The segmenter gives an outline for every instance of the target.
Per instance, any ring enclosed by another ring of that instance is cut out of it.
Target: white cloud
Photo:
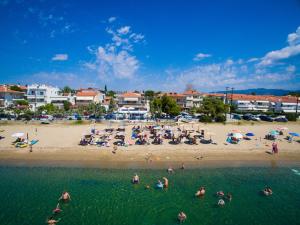
[[[52,57],[52,61],[64,61],[68,60],[68,54],[57,54]]]
[[[195,61],[199,61],[205,58],[212,57],[210,56],[212,55],[203,53],[199,53],[192,59]]]
[[[117,18],[115,17],[110,17],[109,19],[108,17],[108,22],[111,23],[115,21],[116,21]]]
[[[299,26],[296,31],[295,33],[292,33],[288,35],[287,42],[290,43],[288,44],[292,46],[295,45],[300,44],[300,26]]]
[[[260,66],[271,66],[281,61],[282,60],[287,59],[300,54],[300,27],[298,27],[295,33],[293,33],[289,34],[287,39],[288,45],[288,46],[281,49],[272,51],[267,53],[261,60],[257,65]]]
[[[120,28],[116,31],[121,35],[125,35],[129,33],[131,28],[130,26],[125,26]]]
[[[294,73],[296,71],[296,67],[293,65],[289,65],[286,69],[287,72]]]
[[[131,33],[131,26],[125,26],[115,30],[111,28],[106,28],[106,32],[112,36],[111,42],[93,49],[89,46],[88,49],[91,54],[95,55],[95,60],[91,61],[93,62],[84,63],[84,66],[89,69],[97,72],[98,76],[102,79],[129,79],[133,78],[140,67],[140,63],[136,56],[133,53],[134,45],[144,40],[144,35],[135,33]]]

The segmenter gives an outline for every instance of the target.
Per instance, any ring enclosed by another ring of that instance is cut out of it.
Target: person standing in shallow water
[[[278,152],[278,146],[276,142],[273,142],[272,145],[272,154],[277,154]]]

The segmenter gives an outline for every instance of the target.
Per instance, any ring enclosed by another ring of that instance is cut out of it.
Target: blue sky
[[[183,91],[188,83],[200,91],[224,90],[226,86],[242,89],[263,87],[267,88],[300,89],[300,0],[268,0],[264,1],[254,0],[202,1],[182,0],[148,1],[144,0],[134,1],[100,1],[42,0],[38,1],[22,0],[0,0],[0,29],[1,33],[0,52],[0,83],[18,83],[25,84],[38,82],[60,86],[69,85],[75,88],[86,87],[94,87],[103,88],[106,83],[110,89],[127,90],[142,90],[147,89],[177,91]]]

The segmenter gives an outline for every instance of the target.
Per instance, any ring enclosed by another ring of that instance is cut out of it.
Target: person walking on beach
[[[278,146],[276,142],[273,142],[272,147],[272,154],[277,154],[278,152]]]

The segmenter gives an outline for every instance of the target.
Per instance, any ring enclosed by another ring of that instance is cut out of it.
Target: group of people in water
[[[63,192],[59,199],[58,198],[58,203],[54,209],[52,211],[52,215],[46,220],[48,221],[46,221],[48,225],[55,225],[62,219],[58,218],[60,219],[55,219],[55,216],[62,212],[62,208],[61,210],[60,205],[61,202],[65,203],[70,201],[71,199],[71,197],[69,193],[67,192]]]
[[[224,191],[220,190],[215,194],[218,199],[217,206],[221,207],[225,207],[226,201],[231,202],[233,197],[231,193],[229,191],[226,195]],[[162,189],[170,187],[169,186],[169,182],[167,178],[163,176],[162,180],[164,181],[158,180],[155,187],[158,189]],[[206,192],[206,190],[204,186],[202,186],[196,191],[195,196],[200,198],[205,196]],[[177,218],[180,223],[184,222],[187,218],[187,215],[182,211],[180,211],[177,216]],[[266,187],[266,188],[261,191],[261,192],[264,196],[268,196],[272,195],[273,191],[270,187]],[[135,174],[132,179],[132,183],[134,184],[138,184],[140,183],[140,179],[138,175],[136,174]],[[174,169],[170,166],[167,170],[168,173],[174,173]],[[145,186],[146,189],[150,189],[150,188],[149,184]],[[185,168],[184,164],[182,164],[181,169]]]

